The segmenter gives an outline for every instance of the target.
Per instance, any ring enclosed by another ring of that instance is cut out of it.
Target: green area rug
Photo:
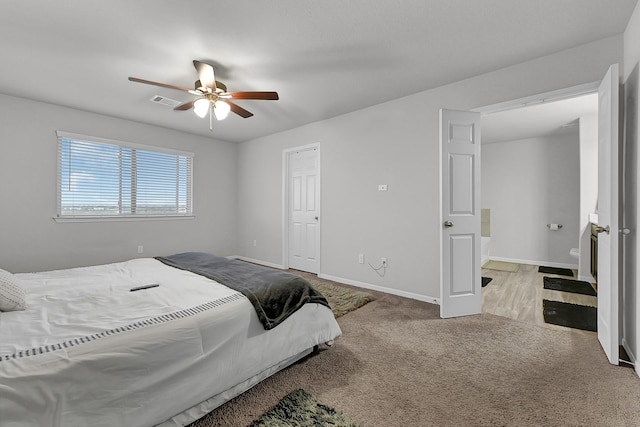
[[[358,427],[358,424],[348,419],[345,415],[338,411],[317,401],[316,398],[302,389],[298,389],[286,396],[273,408],[266,413],[258,420],[252,423],[250,427],[301,427],[324,426],[347,427]]]
[[[501,261],[490,260],[481,267],[487,269],[502,271],[513,272],[517,272],[519,269],[519,264]]]
[[[376,298],[365,292],[353,290],[346,287],[332,285],[312,280],[311,282],[312,286],[318,290],[327,300],[336,318],[337,318],[349,312],[357,309],[374,300]]]

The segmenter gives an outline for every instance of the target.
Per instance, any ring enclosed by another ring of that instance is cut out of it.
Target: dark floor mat
[[[482,287],[486,287],[493,279],[489,277],[482,277]]]
[[[598,308],[548,300],[543,300],[543,316],[546,323],[578,329],[589,331],[597,331],[597,309]]]
[[[540,266],[538,270],[538,272],[548,274],[553,274],[566,276],[573,277],[573,271],[570,269],[562,268],[550,267]]]
[[[585,281],[580,281],[556,277],[550,277],[546,276],[543,278],[544,282],[544,288],[547,289],[567,292],[580,294],[594,296],[598,295],[591,284]]]

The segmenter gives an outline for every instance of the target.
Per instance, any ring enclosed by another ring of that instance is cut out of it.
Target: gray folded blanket
[[[306,303],[317,303],[329,307],[328,301],[303,278],[285,272],[240,261],[200,252],[188,252],[164,257],[154,257],[167,265],[201,275],[240,292],[248,298],[253,305],[260,320],[266,330],[273,329]]]

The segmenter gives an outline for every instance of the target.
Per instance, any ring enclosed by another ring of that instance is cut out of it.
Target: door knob
[[[446,221],[445,221],[443,225],[448,228],[449,227],[453,227],[454,223],[448,220]]]
[[[315,217],[316,222],[319,218],[318,216],[315,216]]]
[[[604,232],[607,234],[611,233],[610,232],[610,228],[608,224],[606,227],[603,227],[598,225],[595,227],[595,231],[598,233],[600,233]]]

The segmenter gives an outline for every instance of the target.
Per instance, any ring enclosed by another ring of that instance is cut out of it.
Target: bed
[[[274,315],[268,303],[262,314],[256,303],[255,288],[245,288],[244,283],[257,279],[264,288],[264,275],[274,274],[274,270],[207,254],[189,253],[198,259],[190,265],[172,265],[176,258],[142,258],[113,264],[44,272],[12,275],[26,294],[26,310],[0,313],[0,426],[170,426],[187,425],[271,375],[310,353],[315,346],[331,342],[342,334],[325,299],[307,289],[302,292],[302,302],[282,293],[268,296],[283,301],[288,313]],[[224,268],[220,280],[211,280],[217,274],[199,270],[209,258],[214,266],[240,262],[241,273],[232,274]],[[220,284],[230,278],[232,287]]]

